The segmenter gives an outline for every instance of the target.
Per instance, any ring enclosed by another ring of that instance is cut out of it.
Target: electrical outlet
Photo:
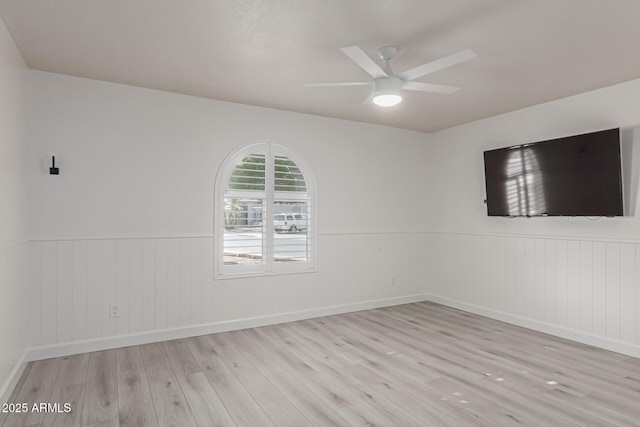
[[[120,311],[119,304],[115,303],[111,303],[109,307],[109,317],[111,318],[115,318],[119,317]]]
[[[396,278],[397,277],[393,276],[391,282],[391,286],[396,286]]]

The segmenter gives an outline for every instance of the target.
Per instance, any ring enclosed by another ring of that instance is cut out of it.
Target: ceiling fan
[[[373,85],[372,94],[363,102],[367,103],[371,101],[380,106],[392,106],[398,104],[402,99],[401,90],[409,90],[445,94],[449,94],[459,91],[458,87],[419,82],[414,80],[437,71],[456,65],[474,58],[476,55],[473,51],[468,49],[424,64],[408,70],[399,74],[394,74],[389,63],[397,54],[400,49],[396,46],[386,46],[377,50],[378,56],[386,62],[383,69],[358,46],[349,46],[341,48],[343,52],[372,77],[373,81],[363,82],[342,82],[306,84],[307,87],[354,86]]]

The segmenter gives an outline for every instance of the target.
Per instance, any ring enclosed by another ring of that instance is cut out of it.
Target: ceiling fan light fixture
[[[467,61],[474,58],[476,54],[469,49],[431,61],[398,74],[394,73],[390,65],[391,60],[398,54],[399,50],[398,46],[386,46],[378,49],[378,55],[385,63],[384,69],[366,54],[360,47],[353,45],[339,49],[372,77],[373,81],[319,83],[304,85],[316,87],[347,86],[373,85],[373,89],[370,95],[364,100],[363,105],[372,103],[384,107],[390,107],[402,102],[402,94],[404,90],[443,94],[451,94],[459,91],[459,87],[414,81],[422,77]]]
[[[396,105],[402,101],[401,91],[402,85],[402,80],[394,75],[389,77],[383,77],[374,80],[374,89],[373,102],[379,106],[387,107]]]
[[[373,99],[373,101],[376,105],[384,107],[388,107],[396,105],[402,101],[401,95],[396,93],[385,93],[383,94],[376,94]]]

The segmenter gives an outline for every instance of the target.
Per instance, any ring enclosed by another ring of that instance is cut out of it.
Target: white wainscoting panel
[[[538,237],[510,235],[488,235],[441,233],[427,234],[430,284],[425,291],[433,295],[433,300],[448,304],[486,309],[488,313],[502,313],[512,319],[530,319],[529,325],[545,325],[545,331],[553,332],[554,327],[559,330],[570,331],[634,346],[640,346],[640,242],[597,239]]]
[[[27,244],[25,240],[6,242],[0,242],[0,334],[3,338],[0,344],[0,403],[5,402],[19,378],[26,364],[26,354],[27,340],[25,336],[28,316],[25,309],[28,305],[29,294],[27,289],[26,268],[26,262]]]
[[[31,309],[30,344],[36,355],[66,354],[64,348],[83,349],[82,344],[118,337],[151,337],[162,331],[187,330],[192,327],[251,319],[286,318],[280,315],[297,312],[295,318],[303,318],[305,313],[322,313],[322,308],[351,307],[364,307],[423,294],[426,283],[423,258],[425,235],[420,233],[322,234],[318,239],[318,272],[311,273],[219,280],[213,281],[213,237],[79,239],[75,240],[33,240],[29,242],[30,290]],[[110,304],[119,304],[119,317],[109,317]]]
[[[640,356],[640,242],[596,239],[442,233],[321,234],[318,241],[318,272],[311,273],[213,281],[214,246],[212,237],[94,239],[29,241],[30,344],[33,354],[44,357],[101,348],[120,343],[136,343],[187,335],[191,333],[233,329],[235,325],[251,326],[389,304],[428,299],[554,334]],[[119,304],[120,317],[109,318],[109,305]]]

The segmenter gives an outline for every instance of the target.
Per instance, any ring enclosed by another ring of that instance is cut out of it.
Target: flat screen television
[[[592,133],[486,151],[484,156],[487,213],[491,216],[623,216],[623,195],[619,129],[612,129]]]

